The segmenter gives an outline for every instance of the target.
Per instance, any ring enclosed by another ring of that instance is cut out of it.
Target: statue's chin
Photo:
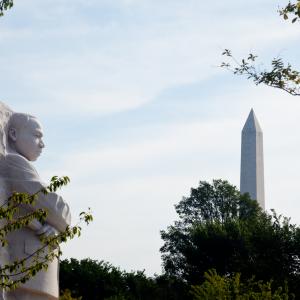
[[[36,161],[40,155],[37,156],[32,158],[30,161]]]
[[[14,149],[13,153],[14,152],[22,156],[28,160],[29,161],[36,161],[41,154],[41,151],[30,152],[28,151],[18,151],[18,149]]]
[[[32,155],[30,156],[26,156],[28,157],[24,156],[30,161],[36,161],[40,155],[40,153],[34,156]]]

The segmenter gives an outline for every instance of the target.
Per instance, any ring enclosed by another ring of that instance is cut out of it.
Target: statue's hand
[[[36,234],[40,236],[47,237],[58,235],[59,232],[52,226],[48,224],[45,224],[41,229],[36,232]]]

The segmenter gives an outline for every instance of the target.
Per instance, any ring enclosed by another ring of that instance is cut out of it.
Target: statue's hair
[[[21,128],[22,127],[26,126],[26,122],[27,124],[31,119],[35,119],[37,118],[29,114],[23,113],[13,113],[10,118],[8,124],[8,131],[10,128],[14,128],[17,130]]]

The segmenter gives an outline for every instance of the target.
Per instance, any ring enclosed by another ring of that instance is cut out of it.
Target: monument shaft
[[[249,193],[252,199],[257,200],[261,207],[265,210],[265,202],[264,179],[264,167],[263,144],[263,133],[255,115],[253,109],[252,109],[249,115],[242,131],[241,154],[241,168],[240,185],[240,189],[241,193]]]

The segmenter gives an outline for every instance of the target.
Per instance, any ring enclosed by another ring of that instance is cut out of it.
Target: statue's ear
[[[14,142],[16,141],[17,137],[17,133],[15,128],[11,127],[8,132],[9,139],[10,139]]]

